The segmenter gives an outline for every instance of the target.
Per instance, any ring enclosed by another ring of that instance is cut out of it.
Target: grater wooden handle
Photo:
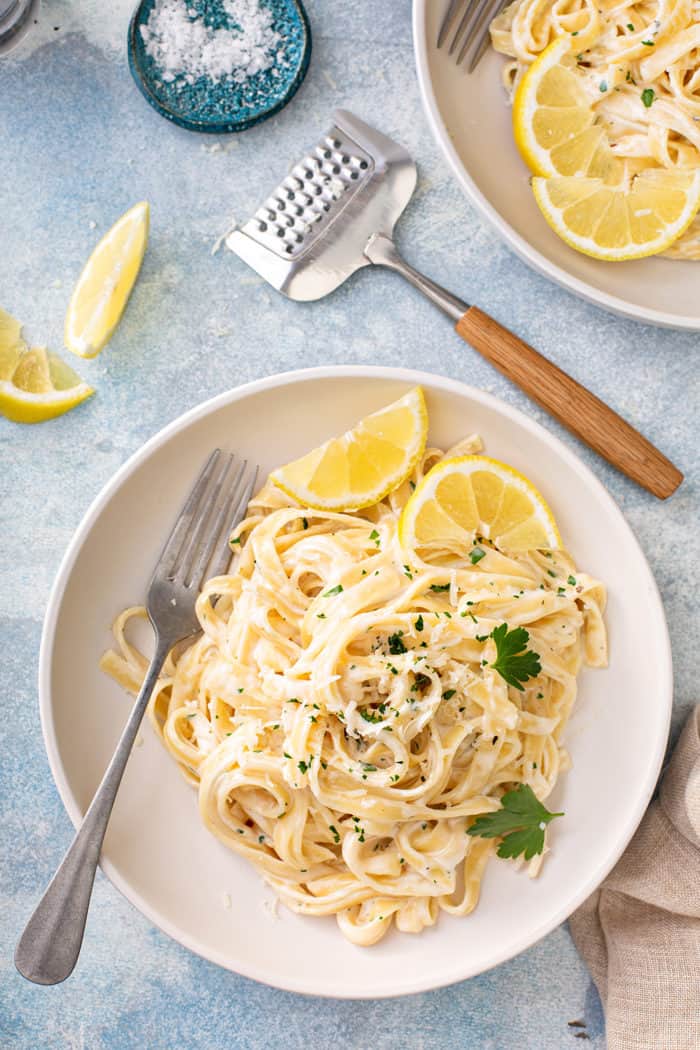
[[[476,307],[472,305],[455,324],[457,333],[500,371],[572,432],[618,469],[659,498],[664,499],[670,496],[682,482],[683,474],[641,434],[602,401],[530,346]]]

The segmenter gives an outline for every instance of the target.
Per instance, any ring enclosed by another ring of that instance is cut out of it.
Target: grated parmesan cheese
[[[189,85],[204,76],[216,83],[227,77],[239,84],[258,73],[270,68],[277,60],[281,36],[273,28],[273,15],[256,0],[222,0],[221,7],[229,21],[229,27],[213,28],[183,0],[156,0],[147,22],[141,28],[145,49],[161,72],[163,82],[169,83],[181,76]]]

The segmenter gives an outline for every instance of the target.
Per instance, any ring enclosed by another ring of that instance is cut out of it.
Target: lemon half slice
[[[513,100],[513,128],[515,140],[521,155],[532,172],[538,176],[570,175],[609,178],[619,164],[612,153],[604,127],[595,123],[595,115],[581,77],[575,66],[567,61],[573,43],[569,35],[555,39],[538,57],[520,81]]]
[[[700,171],[673,171],[662,169],[650,169],[638,174],[629,184],[614,186],[605,184],[601,179],[568,177],[536,178],[532,181],[533,191],[538,205],[550,227],[572,247],[588,255],[609,261],[619,261],[646,257],[665,250],[682,234],[696,215],[700,202]]]
[[[399,521],[399,539],[404,549],[469,546],[476,536],[489,539],[502,551],[519,551],[538,548],[554,549],[561,546],[561,538],[553,516],[543,497],[527,478],[506,464],[488,457],[472,455],[441,461],[428,473],[407,502]]]
[[[0,353],[0,413],[12,421],[24,423],[41,422],[65,413],[95,393],[77,374],[56,355],[41,347],[28,350],[20,347],[12,368],[9,353]]]
[[[303,457],[274,471],[270,477],[276,485],[303,505],[314,508],[338,511],[363,508],[377,503],[402,483],[415,467],[424,450],[427,436],[427,412],[422,390],[417,386],[396,402],[364,419],[342,436],[332,439]]]
[[[90,358],[96,356],[111,338],[119,322],[137,277],[147,244],[149,224],[149,204],[142,201],[125,213],[99,242],[86,263],[71,298],[65,322],[65,341],[68,348],[80,357]]]

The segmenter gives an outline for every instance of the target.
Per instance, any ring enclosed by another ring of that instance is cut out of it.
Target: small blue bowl
[[[285,62],[253,75],[242,84],[226,80],[215,83],[208,77],[201,77],[188,85],[181,76],[169,83],[162,80],[162,72],[147,53],[140,29],[148,20],[157,0],[142,0],[131,19],[128,34],[128,57],[130,70],[139,89],[149,103],[165,118],[186,129],[208,133],[227,133],[240,131],[262,122],[283,108],[299,89],[307,71],[311,54],[311,29],[301,0],[264,0],[264,6],[273,14],[273,29],[281,35]],[[226,16],[219,6],[208,0],[188,0],[188,10],[194,10],[215,29],[226,24]],[[212,5],[218,9],[212,17]]]

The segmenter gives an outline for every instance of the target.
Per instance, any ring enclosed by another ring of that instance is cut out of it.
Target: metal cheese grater
[[[415,164],[405,149],[347,111],[337,110],[332,127],[293,169],[243,227],[229,234],[225,244],[280,292],[297,301],[317,300],[335,289],[359,268],[372,264],[383,265],[401,274],[453,320],[458,334],[562,423],[624,473],[661,498],[671,495],[684,476],[647,440],[606,405],[551,362],[476,307],[466,303],[403,262],[392,241],[393,227],[412,196],[417,177]]]

